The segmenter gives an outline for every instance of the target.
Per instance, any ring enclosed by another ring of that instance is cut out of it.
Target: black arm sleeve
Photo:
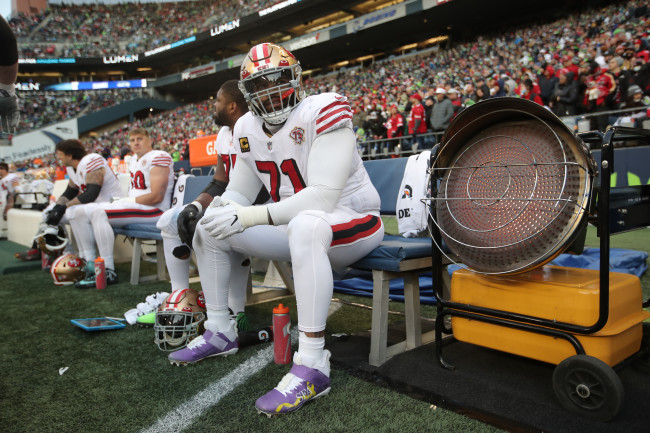
[[[216,180],[212,179],[205,189],[201,192],[208,194],[213,197],[220,196],[222,195],[226,188],[227,184],[226,182]]]
[[[11,66],[17,63],[18,59],[17,42],[14,34],[6,20],[0,15],[0,66]]]
[[[65,191],[61,195],[69,200],[71,200],[75,198],[79,192],[78,188],[73,188],[68,185]]]
[[[94,202],[98,196],[101,190],[101,185],[95,184],[87,184],[86,191],[81,194],[77,197],[79,201],[83,204]]]

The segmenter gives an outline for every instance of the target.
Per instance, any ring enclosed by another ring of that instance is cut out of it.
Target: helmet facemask
[[[161,351],[174,351],[183,348],[203,331],[203,322],[205,319],[205,313],[201,312],[165,311],[157,311],[154,327],[155,333],[155,341]]]
[[[280,46],[266,43],[252,48],[242,64],[239,87],[244,96],[250,110],[255,116],[260,118],[270,125],[279,125],[285,122],[294,107],[306,96],[302,87],[301,76],[302,70],[300,65],[293,55]]]
[[[161,351],[173,351],[184,348],[192,340],[203,333],[204,329],[203,324],[206,318],[205,305],[203,294],[188,288],[173,291],[162,303],[155,315],[154,329],[155,333],[155,341]]]

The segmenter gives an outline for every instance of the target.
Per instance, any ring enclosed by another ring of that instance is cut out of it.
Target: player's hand
[[[45,221],[47,225],[54,226],[58,226],[66,211],[66,206],[62,204],[57,204],[50,210]]]
[[[15,133],[19,124],[20,114],[18,107],[17,98],[15,95],[11,96],[3,96],[0,92],[0,130],[10,134]]]
[[[224,239],[242,231],[246,228],[242,225],[238,212],[244,207],[235,203],[225,200],[221,200],[217,206],[212,206],[216,200],[216,198],[206,212],[205,216],[201,219],[201,223],[210,235],[218,239]]]
[[[177,224],[178,233],[181,241],[191,247],[196,225],[199,220],[199,209],[193,204],[188,204],[179,214]]]

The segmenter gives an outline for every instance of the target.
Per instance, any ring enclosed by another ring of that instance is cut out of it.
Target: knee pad
[[[108,218],[105,209],[99,207],[95,209],[94,209],[91,214],[91,220],[95,221],[100,220],[104,218],[106,219]]]
[[[293,246],[295,242],[302,243],[306,240],[313,239],[318,239],[322,240],[324,246],[329,246],[332,239],[332,230],[327,220],[322,217],[323,211],[305,211],[300,213],[289,222],[287,232],[290,246]]]

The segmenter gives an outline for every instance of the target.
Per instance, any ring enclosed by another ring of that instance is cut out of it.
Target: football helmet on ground
[[[34,239],[39,249],[46,254],[55,256],[61,253],[68,243],[67,235],[65,229],[61,226],[54,226],[41,223],[38,231]]]
[[[71,285],[84,278],[85,274],[85,270],[84,270],[86,263],[83,259],[73,254],[69,253],[60,256],[52,263],[50,271],[55,285],[60,286]]]
[[[174,351],[183,348],[194,338],[203,333],[203,323],[206,317],[206,312],[205,301],[203,297],[203,293],[189,288],[174,291],[163,301],[156,313],[154,325],[155,337],[155,341],[159,348],[164,351]]]
[[[263,43],[252,47],[242,62],[239,85],[251,112],[271,125],[279,125],[286,121],[291,111],[305,96],[301,78],[302,69],[299,62],[291,52],[278,45],[270,43]]]

